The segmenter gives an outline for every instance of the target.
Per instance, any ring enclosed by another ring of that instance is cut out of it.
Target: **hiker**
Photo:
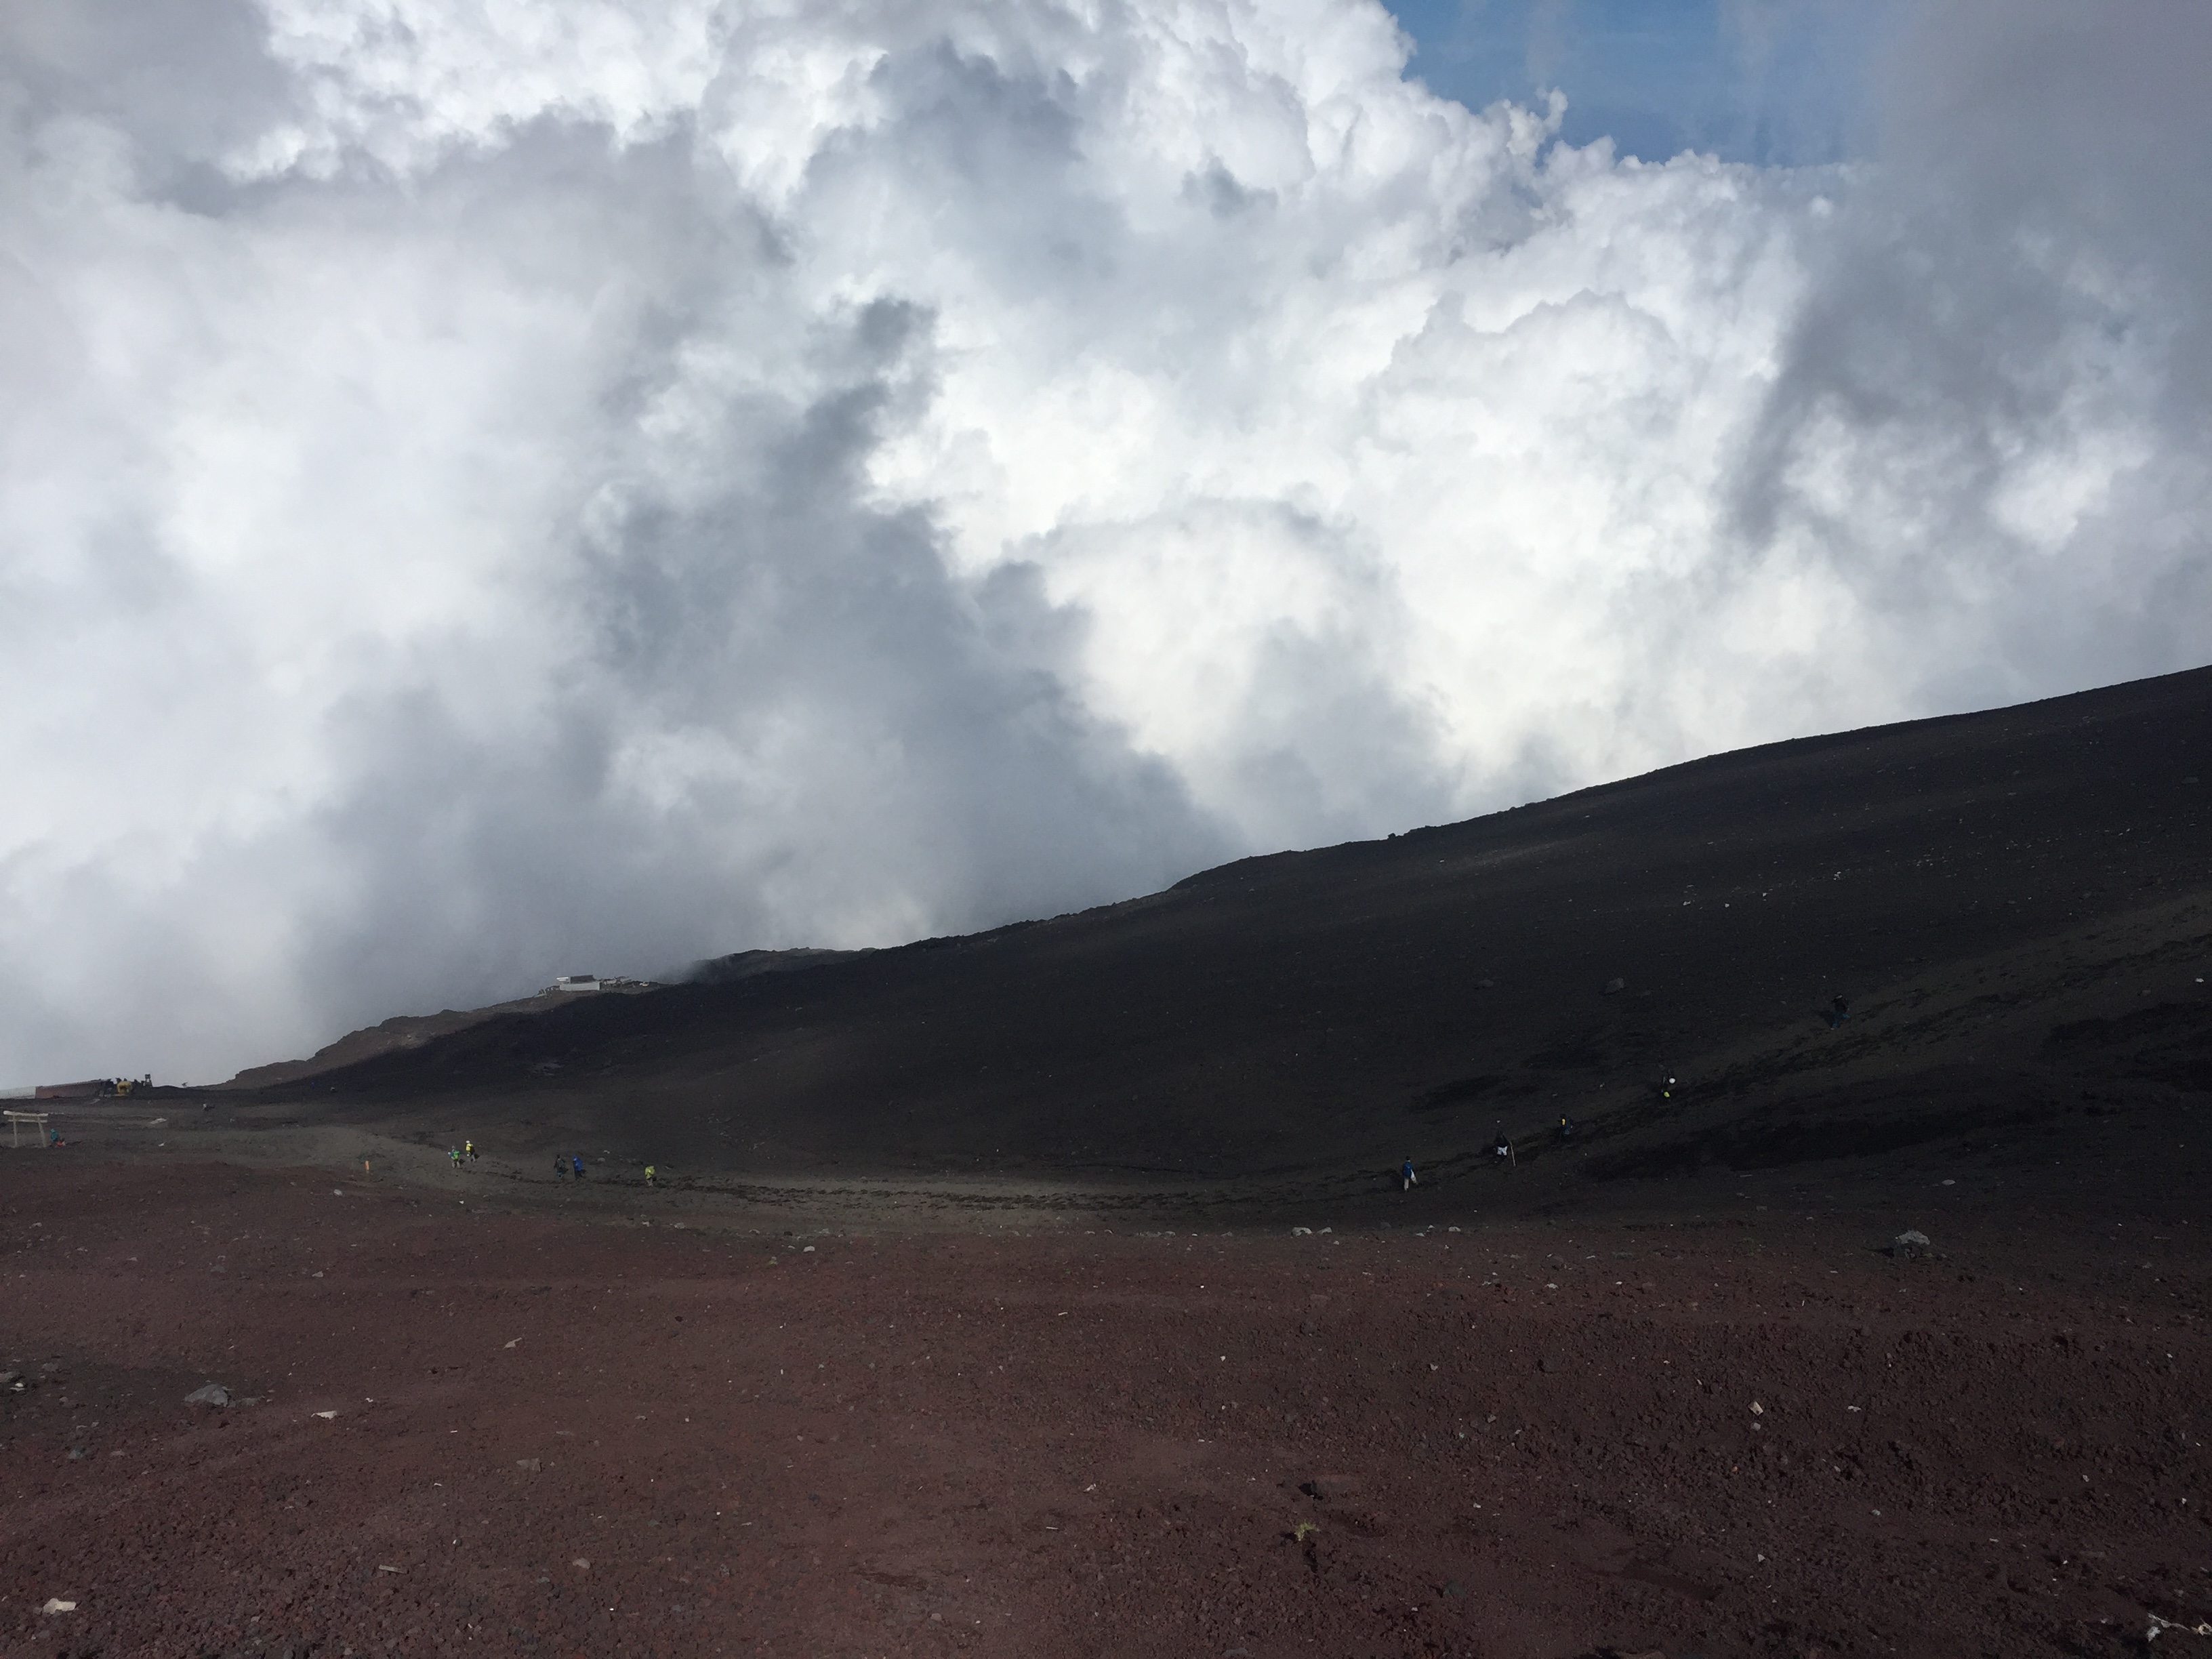
[[[556,1179],[566,1178],[568,1175],[568,1169],[562,1155],[556,1153],[552,1160]]]
[[[644,1176],[647,1186],[652,1187],[656,1185],[657,1170],[655,1165],[647,1164],[644,1170]]]
[[[570,1159],[574,1178],[580,1182],[586,1177],[585,1165],[580,1156],[572,1154]]]
[[[1848,1003],[1843,996],[1839,994],[1833,999],[1823,1014],[1830,1029],[1835,1029],[1846,1020],[1848,1014]]]
[[[1494,1156],[1500,1160],[1511,1161],[1513,1155],[1510,1140],[1502,1127],[1498,1132],[1493,1147]]]
[[[1409,1191],[1417,1184],[1417,1178],[1412,1157],[1408,1153],[1402,1165],[1400,1173],[1401,1192]]]
[[[464,1146],[464,1152],[466,1158],[472,1161],[477,1158],[478,1155],[471,1139],[465,1141]]]
[[[461,1156],[458,1148],[449,1147],[449,1161],[453,1168],[457,1170],[460,1168]]]
[[[1559,1121],[1558,1134],[1561,1141],[1571,1140],[1575,1133],[1575,1127],[1571,1116],[1563,1115]]]

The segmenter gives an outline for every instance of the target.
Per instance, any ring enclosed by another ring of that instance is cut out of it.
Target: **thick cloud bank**
[[[1127,896],[1227,856],[1434,822],[1740,743],[2014,698],[2189,665],[2207,656],[2206,143],[2194,78],[2212,52],[2206,11],[1945,10],[1903,40],[1880,159],[1820,173],[1616,161],[1555,142],[1557,111],[1467,111],[1401,79],[1406,46],[1380,8],[1354,0],[582,0],[538,7],[415,0],[91,0],[0,9],[0,1082],[99,1071],[216,1075],[399,1009],[487,1001],[576,969],[643,972],[744,945],[881,944]]]

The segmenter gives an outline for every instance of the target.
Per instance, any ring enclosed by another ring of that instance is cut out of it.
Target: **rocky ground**
[[[1517,1208],[1509,1176],[1375,1205],[1298,1234],[1272,1215],[964,1210],[952,1228],[872,1229],[865,1205],[775,1206],[622,1188],[547,1194],[484,1175],[426,1180],[100,1153],[0,1153],[0,1329],[11,1381],[0,1393],[0,1645],[27,1656],[303,1654],[1272,1656],[2106,1655],[2188,1650],[2211,1610],[2204,1224],[2189,1194],[2141,1189],[2065,1205],[2017,1169],[1741,1176],[1607,1188],[1603,1212]],[[1935,1254],[1901,1259],[1874,1248],[1917,1223]],[[228,1407],[185,1403],[207,1382],[229,1390]]]
[[[0,1152],[1,1646],[38,1656],[283,1654],[1272,1656],[1981,1656],[2212,1651],[2203,1193],[2212,1187],[2212,670],[1990,714],[1771,746],[1389,841],[1245,861],[1106,909],[889,951],[726,963],[710,983],[394,1019],[228,1086],[57,1104],[63,1147]],[[1390,1176],[1411,1150],[1425,1181],[1401,1195]],[[1933,1255],[1881,1253],[1910,1228]]]

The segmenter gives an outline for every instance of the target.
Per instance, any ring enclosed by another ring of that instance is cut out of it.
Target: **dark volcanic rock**
[[[780,1170],[1298,1181],[1315,1194],[1415,1155],[1425,1200],[1462,1181],[1503,1178],[1484,1152],[1501,1127],[1516,1143],[1515,1188],[1900,1156],[2001,1156],[2033,1139],[2054,1158],[2095,1149],[2103,1125],[2212,1092],[2212,1020],[2204,988],[2212,799],[2181,781],[2212,760],[2212,671],[2198,671],[2019,708],[1767,745],[1390,840],[1243,860],[1128,902],[992,933],[861,953],[743,952],[714,969],[720,980],[475,1017],[459,1030],[390,1032],[381,1050],[316,1078],[314,1112],[404,1134],[462,1133],[536,1159],[571,1140],[715,1178]]]

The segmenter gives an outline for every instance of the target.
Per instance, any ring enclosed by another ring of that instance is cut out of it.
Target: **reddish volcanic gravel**
[[[303,1654],[1267,1656],[2115,1655],[2142,1652],[2153,1619],[2210,1620],[2205,1262],[2185,1222],[2045,1225],[2002,1213],[1957,1221],[1931,1262],[1890,1260],[1865,1218],[1774,1208],[1714,1221],[1577,1222],[1328,1232],[1064,1230],[1045,1237],[870,1236],[625,1201],[598,1219],[474,1212],[447,1194],[356,1190],[326,1173],[73,1163],[58,1156],[0,1165],[0,1342],[23,1388],[0,1390],[6,1502],[0,1642],[10,1656]],[[242,1398],[226,1410],[183,1401],[210,1379]]]

